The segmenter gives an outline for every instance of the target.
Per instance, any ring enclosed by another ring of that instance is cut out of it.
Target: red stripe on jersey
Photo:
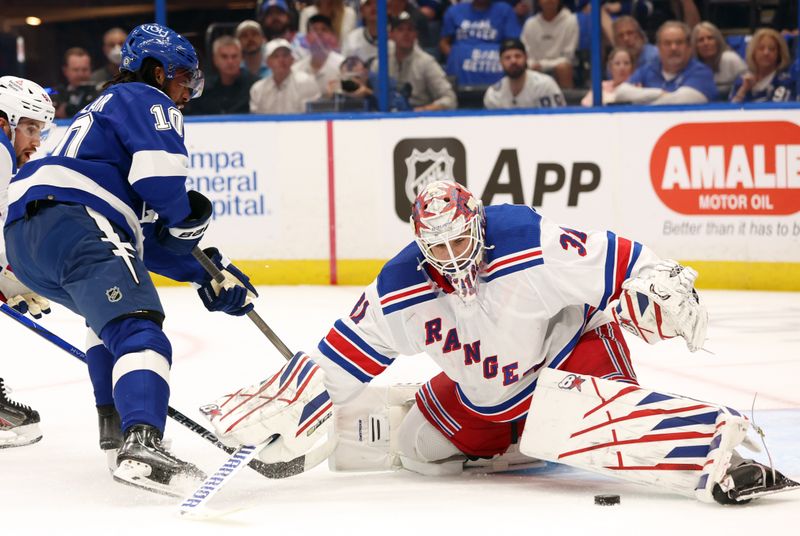
[[[519,261],[540,256],[542,255],[542,250],[537,250],[535,251],[529,252],[518,255],[498,261],[493,262],[488,268],[487,266],[486,274],[490,274],[508,264]]]
[[[649,471],[654,470],[695,471],[700,471],[703,467],[699,465],[695,464],[660,463],[652,466],[606,466],[605,469],[616,470],[645,470]]]
[[[429,283],[423,287],[413,288],[401,293],[392,295],[381,300],[381,306],[384,306],[395,301],[405,298],[412,295],[421,293],[426,292],[432,289],[431,285]]]
[[[386,366],[376,362],[372,358],[334,329],[331,329],[325,338],[329,345],[347,359],[371,376],[377,376],[385,370]]]
[[[617,248],[615,282],[614,280],[615,287],[610,300],[618,299],[622,289],[621,286],[625,279],[625,275],[627,271],[632,249],[632,242],[626,238],[617,237]]]

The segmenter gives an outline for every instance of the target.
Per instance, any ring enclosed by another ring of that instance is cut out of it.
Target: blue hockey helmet
[[[188,70],[191,76],[190,81],[185,85],[191,90],[191,98],[195,98],[202,93],[203,83],[203,74],[199,67],[199,61],[194,48],[188,40],[170,28],[156,23],[148,23],[136,27],[128,35],[122,48],[122,54],[120,70],[136,72],[140,69],[145,58],[152,58],[158,61],[163,66],[167,79],[173,79],[179,69]]]

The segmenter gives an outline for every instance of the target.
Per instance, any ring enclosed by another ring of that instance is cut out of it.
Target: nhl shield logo
[[[114,303],[120,301],[122,298],[122,294],[119,288],[115,286],[106,290],[106,295],[109,302]]]
[[[429,138],[425,139],[403,139],[394,148],[395,207],[397,215],[406,222],[411,215],[411,206],[418,193],[432,182],[442,180],[456,181],[466,187],[466,162],[464,146],[457,138]]]
[[[453,170],[455,158],[448,153],[447,148],[436,151],[428,149],[423,152],[413,148],[411,155],[405,159],[407,173],[405,184],[405,192],[409,204],[413,203],[418,193],[429,184],[436,181],[445,180],[451,181],[455,180]]]

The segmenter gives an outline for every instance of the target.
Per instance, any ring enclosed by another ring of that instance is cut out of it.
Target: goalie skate
[[[2,378],[0,378],[0,448],[20,447],[38,442],[43,437],[38,425],[40,420],[38,412],[26,406],[9,399]]]
[[[161,435],[156,428],[146,425],[135,425],[128,430],[117,456],[118,466],[112,477],[117,481],[156,493],[177,497],[182,497],[190,490],[199,485],[205,480],[206,475],[191,463],[180,460],[165,449],[161,442]]]
[[[741,460],[739,464],[729,469],[727,477],[720,485],[714,486],[713,497],[719,504],[745,504],[758,497],[795,489],[800,489],[800,484],[786,477],[778,471],[752,460]]]

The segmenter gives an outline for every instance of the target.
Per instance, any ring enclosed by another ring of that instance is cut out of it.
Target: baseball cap
[[[408,12],[404,11],[395,16],[390,18],[390,28],[395,29],[404,23],[408,23],[414,25],[414,21],[412,20],[411,16]]]
[[[263,32],[259,23],[253,20],[245,20],[239,24],[236,29],[235,34],[238,37],[244,30],[249,29],[255,29],[263,33]]]
[[[266,57],[269,57],[280,48],[285,48],[291,51],[291,43],[285,39],[281,38],[277,38],[268,42],[266,46]]]
[[[515,38],[509,38],[502,41],[500,48],[500,54],[502,55],[505,51],[513,49],[517,49],[527,54],[525,46],[519,39]]]
[[[259,11],[259,16],[263,16],[271,7],[276,7],[282,10],[287,13],[289,13],[289,9],[287,4],[285,0],[265,0],[262,4]]]

